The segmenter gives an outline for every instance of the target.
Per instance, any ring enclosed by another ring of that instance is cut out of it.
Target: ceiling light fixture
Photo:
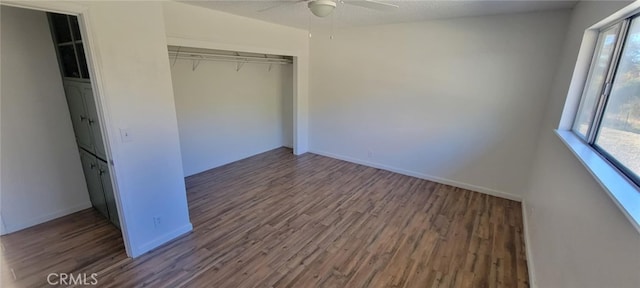
[[[336,3],[334,1],[328,0],[316,0],[308,3],[308,7],[313,14],[318,17],[325,17],[331,14],[336,7]]]

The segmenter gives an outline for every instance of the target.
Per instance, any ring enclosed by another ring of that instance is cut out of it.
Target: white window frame
[[[593,176],[640,234],[640,186],[630,178],[624,169],[620,169],[619,165],[593,144],[595,134],[590,127],[585,140],[573,131],[573,126],[583,94],[584,89],[591,66],[597,40],[600,32],[620,22],[640,15],[640,3],[635,2],[594,25],[586,30],[583,39],[571,82],[560,124],[556,133]],[[591,123],[591,127],[598,127],[598,115],[595,121]],[[598,109],[603,110],[603,104],[601,100]],[[615,57],[612,61],[613,65],[618,64]]]

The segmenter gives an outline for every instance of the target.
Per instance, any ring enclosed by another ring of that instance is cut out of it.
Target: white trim
[[[529,223],[527,213],[527,208],[526,201],[523,200],[521,203],[522,211],[523,226],[524,240],[525,251],[526,255],[525,256],[527,263],[528,272],[529,280],[529,286],[532,288],[537,288],[537,285],[534,265],[533,260],[533,256],[531,242],[531,236],[529,228]]]
[[[572,129],[579,107],[591,64],[591,63],[596,46],[599,33],[595,30],[586,30],[583,36],[572,77],[559,124],[559,129]]]
[[[82,13],[87,9],[85,7],[72,2],[64,1],[47,1],[49,2],[41,1],[12,1],[4,0],[0,2],[3,5],[26,9],[42,11],[47,12],[51,12],[63,14],[76,15]]]
[[[619,10],[588,28],[589,29],[593,29],[597,30],[609,26],[615,22],[629,17],[634,15],[638,13],[640,8],[640,1],[636,1],[632,3]]]
[[[580,161],[587,169],[609,196],[639,233],[640,233],[640,190],[624,176],[619,170],[614,167],[590,146],[586,144],[571,131],[565,130],[555,130],[556,134],[569,149]]]
[[[139,256],[163,245],[170,243],[168,242],[176,239],[176,238],[192,231],[193,227],[191,223],[183,226],[170,232],[163,235],[151,241],[137,247],[130,252],[132,252],[130,256],[133,258],[135,258]]]
[[[100,60],[100,54],[95,35],[93,35],[91,25],[91,15],[88,9],[78,15],[79,25],[83,39],[85,50],[88,51],[86,57],[89,72],[93,95],[95,99],[96,107],[99,117],[103,142],[108,162],[109,173],[117,209],[124,244],[127,255],[131,256],[132,246],[129,235],[127,215],[131,215],[133,213],[127,213],[128,209],[121,193],[116,171],[115,166],[119,158],[115,148],[119,144],[116,137],[110,137],[118,135],[109,131],[109,127],[114,127],[108,102],[103,92],[104,90],[102,73],[103,69]]]
[[[514,201],[521,202],[522,198],[521,196],[485,187],[465,183],[417,172],[411,171],[382,164],[365,161],[350,157],[312,149],[310,149],[310,153],[328,157],[353,163],[367,166],[401,174],[426,180],[456,187],[473,191]]]
[[[13,233],[21,230],[26,229],[39,224],[55,219],[87,209],[92,207],[92,204],[90,202],[86,202],[64,209],[60,210],[50,214],[35,218],[33,218],[21,223],[11,224],[6,226],[5,234]]]

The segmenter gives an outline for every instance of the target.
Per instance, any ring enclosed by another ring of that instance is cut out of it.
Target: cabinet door
[[[64,86],[67,100],[77,143],[82,148],[88,151],[95,152],[92,133],[90,129],[88,116],[89,117],[86,109],[82,86],[79,85],[80,83],[72,81],[65,81]]]
[[[92,204],[101,214],[108,218],[108,210],[101,182],[101,178],[99,172],[98,161],[95,156],[91,155],[91,154],[81,150],[80,153],[81,160],[87,186]]]
[[[102,161],[98,160],[98,166],[105,198],[109,214],[109,219],[116,227],[120,228],[119,218],[118,211],[114,194],[110,175],[107,162]]]
[[[95,154],[102,159],[106,160],[106,156],[105,147],[103,141],[99,119],[95,100],[90,83],[84,83],[84,86],[82,88],[83,97],[86,104],[86,108],[88,120],[87,121],[90,127],[93,137],[93,145],[95,149]]]

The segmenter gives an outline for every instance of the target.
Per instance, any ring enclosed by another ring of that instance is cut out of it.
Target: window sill
[[[601,156],[593,150],[590,146],[585,144],[581,139],[572,132],[567,130],[555,130],[555,132],[594,177],[640,234],[640,192],[637,187],[633,184],[615,168]]]

